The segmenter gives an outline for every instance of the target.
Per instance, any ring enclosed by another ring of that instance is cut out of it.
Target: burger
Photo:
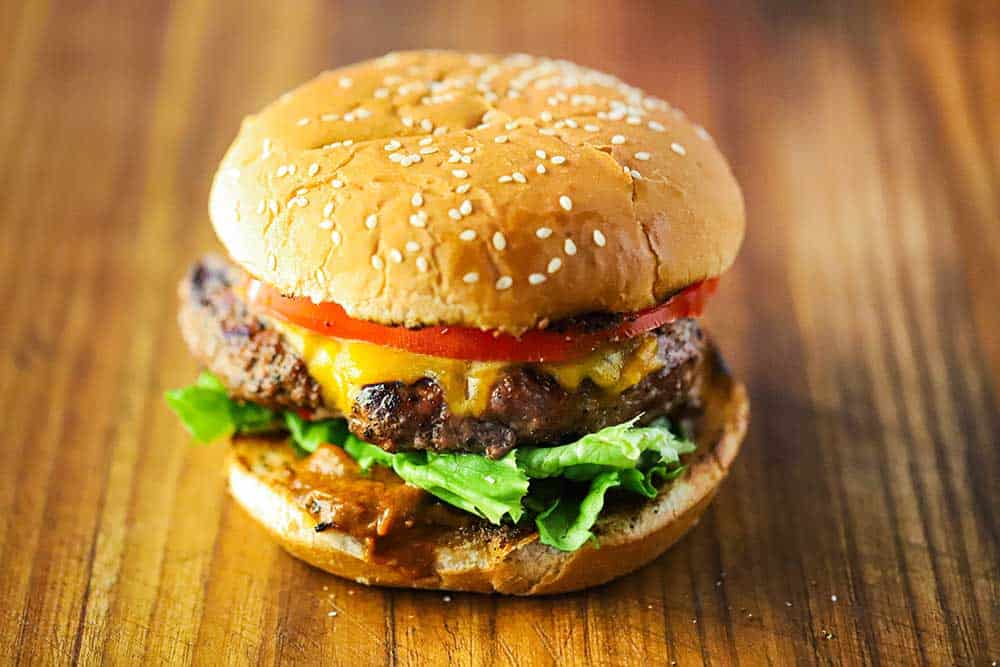
[[[181,283],[179,323],[183,338],[206,371],[191,386],[167,392],[167,401],[197,441],[229,440],[228,479],[233,498],[289,552],[316,567],[365,584],[530,595],[575,590],[609,581],[654,560],[699,520],[734,460],[748,423],[748,398],[697,319],[741,245],[745,225],[742,193],[710,134],[668,104],[605,73],[545,58],[424,51],[393,54],[322,74],[244,120],[213,181],[209,215],[227,256],[208,255],[195,263]]]

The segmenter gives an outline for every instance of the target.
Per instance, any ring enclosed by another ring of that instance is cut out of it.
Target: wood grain
[[[427,4],[417,8],[402,3],[84,2],[0,2],[0,299],[0,424],[0,660],[13,663],[634,664],[989,664],[1000,657],[1000,284],[1000,14],[994,2],[610,4],[594,2]],[[192,447],[160,398],[164,389],[189,382],[196,370],[176,332],[174,286],[189,260],[215,244],[205,211],[209,178],[243,116],[320,69],[392,50],[428,46],[558,55],[614,72],[679,104],[716,134],[745,188],[750,224],[745,250],[713,304],[707,323],[752,392],[754,415],[745,451],[703,523],[671,552],[637,574],[590,592],[530,600],[369,589],[326,576],[281,553],[226,495],[220,447]]]

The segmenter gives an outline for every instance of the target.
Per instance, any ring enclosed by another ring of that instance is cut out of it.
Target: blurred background
[[[775,663],[987,664],[1000,658],[1000,493],[1000,286],[1000,9],[996,2],[474,2],[0,1],[0,290],[5,308],[0,323],[0,568],[0,658],[38,662],[163,660],[169,662],[343,661],[419,663],[429,647],[460,662]],[[608,71],[680,107],[714,135],[744,188],[749,229],[743,253],[709,308],[708,326],[751,393],[754,417],[745,451],[700,527],[644,571],[602,589],[558,599],[523,601],[457,596],[449,608],[434,594],[370,591],[330,578],[286,557],[227,499],[221,473],[224,448],[194,448],[161,401],[163,389],[188,383],[197,371],[175,327],[175,285],[192,258],[218,246],[206,217],[209,180],[243,117],[319,71],[395,50],[427,47],[548,55]]]

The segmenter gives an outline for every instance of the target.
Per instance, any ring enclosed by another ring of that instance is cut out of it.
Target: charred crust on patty
[[[252,314],[233,288],[242,278],[242,273],[226,260],[216,255],[206,255],[196,262],[179,286],[180,303],[179,322],[183,337],[194,355],[221,379],[234,397],[274,408],[320,409],[323,404],[320,386],[310,375],[304,362],[285,342],[280,333]]]

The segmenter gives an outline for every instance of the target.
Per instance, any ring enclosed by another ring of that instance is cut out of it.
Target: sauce
[[[364,544],[367,559],[400,569],[415,577],[432,571],[436,548],[445,538],[444,534],[470,524],[476,518],[445,506],[421,489],[408,485],[391,470],[380,466],[373,466],[366,475],[362,473],[357,463],[340,447],[325,444],[309,456],[291,464],[289,486],[296,500],[316,521],[316,531],[321,532],[331,528],[350,535]]]

